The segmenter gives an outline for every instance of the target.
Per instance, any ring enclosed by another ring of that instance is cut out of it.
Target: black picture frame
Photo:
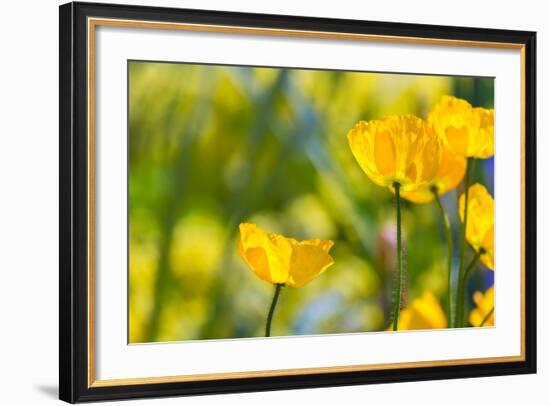
[[[59,336],[59,398],[68,402],[74,402],[185,395],[213,394],[335,386],[489,376],[536,373],[536,36],[534,32],[334,19],[167,8],[73,2],[60,6],[60,30],[59,39],[60,61],[60,102],[59,109],[60,139],[59,176],[60,188],[59,315],[60,319]],[[524,206],[525,250],[524,255],[525,281],[524,304],[525,359],[521,361],[428,367],[420,367],[385,370],[211,380],[207,381],[160,383],[94,387],[88,384],[88,281],[86,276],[88,261],[88,231],[87,214],[89,199],[87,187],[87,48],[87,17],[97,17],[134,20],[300,30],[422,38],[521,44],[525,53],[524,90],[524,132],[525,163]]]

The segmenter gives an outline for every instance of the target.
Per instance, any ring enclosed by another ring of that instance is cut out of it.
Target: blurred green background
[[[380,118],[387,115],[412,113],[424,118],[443,94],[464,98],[476,106],[493,107],[493,79],[291,69],[220,66],[129,61],[129,339],[130,343],[262,336],[274,286],[257,278],[236,253],[236,235],[240,221],[252,222],[267,230],[300,239],[315,238],[335,240],[331,253],[336,262],[325,273],[301,289],[284,288],[272,324],[272,335],[341,333],[384,330],[391,319],[391,297],[395,266],[394,196],[389,190],[375,186],[358,167],[347,144],[346,133],[358,120]],[[419,205],[404,203],[403,220],[406,243],[408,282],[404,305],[428,289],[445,304],[446,279],[445,262],[446,245],[435,204]],[[493,194],[493,159],[477,164],[474,181],[481,181]],[[468,291],[483,290],[492,285],[493,272],[480,271],[471,277]],[[449,213],[455,234],[459,232],[456,202],[460,188],[444,196],[444,204]]]

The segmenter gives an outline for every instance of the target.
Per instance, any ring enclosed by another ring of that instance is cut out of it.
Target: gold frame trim
[[[279,376],[386,370],[397,368],[418,368],[512,362],[521,362],[526,360],[525,337],[525,130],[525,45],[517,43],[509,43],[395,36],[316,31],[218,25],[156,22],[150,21],[111,19],[105,18],[89,18],[87,30],[88,56],[88,191],[88,272],[87,276],[88,288],[88,388],[167,383],[262,377],[275,377]],[[240,34],[326,39],[369,41],[374,42],[407,43],[425,45],[471,47],[520,50],[521,78],[521,197],[521,302],[520,306],[521,344],[520,355],[512,356],[391,363],[273,370],[184,375],[138,378],[131,378],[100,380],[95,380],[95,341],[94,328],[95,324],[94,311],[95,286],[94,269],[94,243],[95,239],[94,224],[94,204],[95,178],[94,174],[95,150],[95,32],[96,26],[124,27]]]

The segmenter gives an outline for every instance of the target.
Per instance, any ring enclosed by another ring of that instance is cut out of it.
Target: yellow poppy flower
[[[447,322],[445,314],[437,298],[430,292],[426,290],[420,297],[413,300],[409,306],[401,310],[398,322],[398,330],[438,329],[445,328],[447,327]]]
[[[428,120],[434,127],[437,133],[448,147],[456,154],[464,157],[479,158],[483,159],[488,158],[494,155],[494,109],[487,109],[479,107],[474,108],[471,104],[464,100],[450,96],[443,96],[441,100],[429,114]]]
[[[477,183],[469,187],[468,218],[466,233],[466,239],[476,252],[479,252],[482,248],[484,251],[479,259],[489,268],[494,270],[494,200],[487,190],[483,185]],[[459,203],[459,213],[461,221],[464,221],[464,212],[465,198],[464,193],[460,196]]]
[[[473,300],[476,305],[476,307],[470,312],[469,319],[470,324],[475,327],[481,326],[481,323],[485,320],[483,326],[494,326],[494,287],[490,287],[484,294],[480,291],[476,291],[473,296]],[[487,318],[485,321],[486,316]]]
[[[240,231],[240,237],[237,245],[238,253],[257,276],[266,281],[276,284],[280,284],[295,287],[301,287],[308,283],[328,268],[334,261],[328,252],[334,243],[330,240],[323,240],[317,239],[300,241],[285,237],[279,234],[266,232],[254,224],[246,223],[241,223],[239,227]]]
[[[400,183],[402,192],[415,190],[432,181],[438,169],[440,154],[440,142],[433,128],[425,121],[413,115],[405,115],[403,116],[393,116],[380,120],[360,121],[348,132],[347,136],[351,150],[361,168],[374,183],[380,186],[389,187],[393,192],[393,183]]]
[[[442,145],[441,152],[441,157],[439,167],[433,180],[425,185],[414,191],[406,192],[402,192],[402,197],[414,203],[426,203],[431,202],[434,198],[432,188],[436,189],[438,195],[442,195],[456,187],[462,180],[465,174],[467,161],[464,157],[454,154],[446,147]]]

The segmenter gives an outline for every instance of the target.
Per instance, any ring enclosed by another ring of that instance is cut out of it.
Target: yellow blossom
[[[494,201],[492,197],[483,185],[477,183],[469,187],[468,208],[468,217],[466,233],[466,239],[476,252],[479,252],[482,248],[484,251],[480,257],[481,261],[489,268],[494,270]],[[465,198],[464,193],[460,196],[459,203],[459,213],[461,221],[463,221],[464,213]]]
[[[473,296],[473,300],[476,306],[470,313],[469,317],[469,321],[472,326],[477,327],[481,326],[481,324],[488,315],[490,315],[484,323],[483,326],[494,326],[494,287],[490,287],[484,294],[480,291],[476,291]]]
[[[334,261],[328,252],[334,243],[330,240],[323,240],[317,239],[300,241],[285,237],[279,234],[266,232],[254,224],[246,223],[241,223],[239,227],[240,231],[240,237],[237,245],[238,253],[257,276],[266,281],[276,284],[280,284],[295,287],[301,287],[308,283],[327,269]]]
[[[443,141],[454,153],[464,157],[479,158],[483,159],[488,158],[494,155],[494,109],[487,109],[479,107],[474,108],[471,104],[464,100],[450,96],[443,96],[440,101],[429,114],[428,120],[434,127],[436,131]]]
[[[442,145],[441,152],[441,157],[439,167],[433,180],[415,191],[403,192],[402,197],[414,203],[426,203],[431,202],[434,198],[432,190],[434,188],[438,195],[442,195],[456,187],[462,180],[465,174],[466,168],[466,159],[453,153],[446,147]]]
[[[447,327],[447,322],[445,314],[438,300],[430,291],[425,291],[420,297],[413,300],[408,307],[401,310],[398,322],[398,330],[438,329],[445,328]]]
[[[393,183],[400,183],[402,192],[412,191],[432,181],[438,170],[440,154],[440,142],[433,128],[425,121],[413,115],[405,115],[403,116],[393,116],[380,120],[360,121],[348,132],[347,136],[352,153],[362,169],[373,182],[379,186],[388,187],[393,191]]]

